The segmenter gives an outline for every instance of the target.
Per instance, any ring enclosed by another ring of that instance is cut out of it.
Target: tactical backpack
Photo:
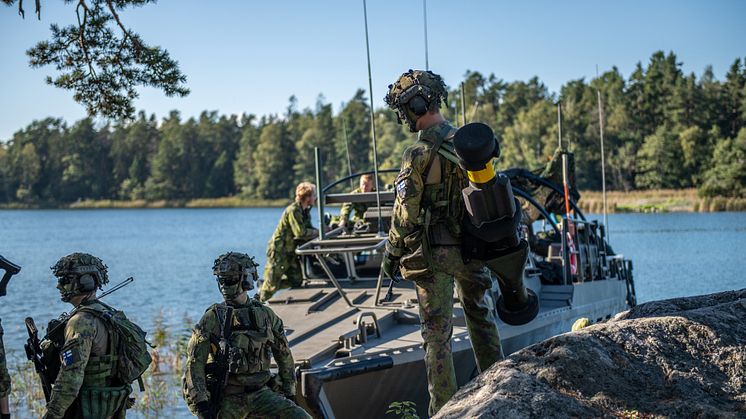
[[[152,360],[149,350],[150,344],[146,339],[146,333],[136,324],[130,321],[123,312],[99,302],[107,310],[101,310],[91,307],[81,307],[80,311],[90,312],[103,320],[113,329],[112,340],[112,349],[116,349],[117,356],[116,370],[118,378],[126,383],[139,382],[142,389],[141,375],[149,368]]]

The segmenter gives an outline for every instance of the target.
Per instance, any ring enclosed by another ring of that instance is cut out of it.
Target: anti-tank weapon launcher
[[[509,178],[503,174],[496,174],[492,166],[492,159],[500,156],[499,144],[491,128],[481,123],[471,123],[459,128],[454,137],[454,149],[460,160],[460,164],[467,170],[469,184],[462,192],[466,209],[466,216],[463,222],[465,233],[462,243],[462,254],[465,259],[481,260],[497,277],[501,294],[496,303],[496,309],[499,316],[505,323],[512,325],[526,324],[535,318],[539,310],[538,298],[533,291],[525,287],[523,280],[523,273],[529,252],[526,240],[521,240],[517,232],[521,217],[520,207],[514,197]]]

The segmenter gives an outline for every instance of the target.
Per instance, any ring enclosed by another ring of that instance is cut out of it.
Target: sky
[[[455,87],[468,69],[507,80],[527,80],[536,75],[554,93],[569,80],[594,77],[597,65],[602,73],[616,65],[626,78],[638,62],[646,63],[655,50],[674,51],[685,72],[699,75],[710,64],[721,81],[735,58],[746,58],[746,1],[631,0],[627,1],[576,0],[554,1],[427,0],[429,67]],[[320,95],[338,111],[342,103],[350,99],[358,88],[369,90],[362,0],[271,1],[239,0],[161,0],[157,3],[122,12],[121,19],[148,43],[166,48],[186,75],[191,94],[184,98],[169,98],[156,89],[141,88],[135,107],[162,118],[175,108],[185,117],[197,116],[204,110],[216,110],[221,114],[259,114],[284,113],[291,95],[296,95],[299,108],[314,107]],[[32,122],[49,116],[60,117],[71,123],[85,116],[84,108],[72,99],[72,93],[44,84],[46,75],[56,75],[54,68],[29,69],[25,51],[37,42],[48,38],[51,23],[68,24],[75,20],[74,8],[59,0],[42,1],[41,22],[33,14],[33,3],[26,1],[26,19],[19,18],[14,7],[0,7],[0,140],[10,140],[12,134]],[[388,85],[409,68],[425,68],[423,0],[371,0],[367,3],[374,104],[380,108]]]

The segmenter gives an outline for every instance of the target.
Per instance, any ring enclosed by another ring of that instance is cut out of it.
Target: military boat
[[[316,239],[298,246],[296,252],[301,261],[304,279],[302,287],[280,291],[268,303],[283,320],[297,367],[298,401],[317,418],[372,418],[385,416],[390,403],[400,401],[415,401],[420,417],[427,417],[428,396],[417,298],[412,282],[396,282],[384,277],[380,267],[395,196],[389,189],[378,193],[330,193],[350,180],[369,172],[353,174],[322,187],[317,169],[319,224],[326,224],[323,207],[348,202],[370,204],[363,223],[358,222],[355,229],[335,228]],[[563,230],[555,215],[565,204],[562,187],[551,177],[519,168],[503,172],[510,177],[514,194],[522,204],[524,224],[522,233],[529,243],[530,254],[524,270],[524,284],[539,297],[540,307],[538,315],[525,325],[513,326],[497,320],[505,355],[569,330],[577,319],[586,318],[592,322],[601,322],[636,304],[631,261],[612,251],[606,240],[604,226],[597,221],[589,221],[577,205],[578,193],[571,190],[569,202],[573,215],[567,223],[570,231],[567,257],[563,253]],[[462,310],[454,293],[454,327],[451,341],[458,384],[463,385],[478,374]],[[493,286],[493,301],[498,301],[499,287]],[[568,263],[573,264],[572,270],[563,271]],[[397,170],[378,170],[383,173]]]

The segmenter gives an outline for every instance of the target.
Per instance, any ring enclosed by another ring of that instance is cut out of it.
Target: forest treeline
[[[161,120],[142,112],[133,120],[98,126],[89,118],[69,125],[61,119],[49,118],[31,123],[0,145],[0,201],[11,204],[56,205],[87,199],[111,199],[182,200],[240,195],[246,198],[273,199],[290,197],[297,181],[314,179],[314,146],[322,150],[325,180],[373,168],[368,97],[360,89],[336,113],[321,95],[314,109],[299,109],[293,96],[283,114],[227,116],[205,110],[198,118],[183,119],[176,110]],[[604,100],[605,142],[608,187],[613,190],[697,187],[702,196],[746,197],[746,60],[736,59],[721,82],[708,66],[701,75],[684,74],[674,53],[655,52],[645,66],[640,62],[627,80],[614,68],[591,80],[578,79],[567,82],[555,95],[536,77],[526,81],[505,82],[494,75],[466,72],[465,81],[466,120],[485,122],[494,129],[504,149],[499,168],[520,166],[532,169],[542,168],[557,146],[557,101],[561,99],[563,112],[562,136],[576,156],[578,188],[601,189],[597,90]],[[382,168],[397,168],[403,150],[414,138],[389,110],[375,110],[379,162]],[[459,80],[446,80],[452,84],[445,116],[455,122],[461,121]]]

